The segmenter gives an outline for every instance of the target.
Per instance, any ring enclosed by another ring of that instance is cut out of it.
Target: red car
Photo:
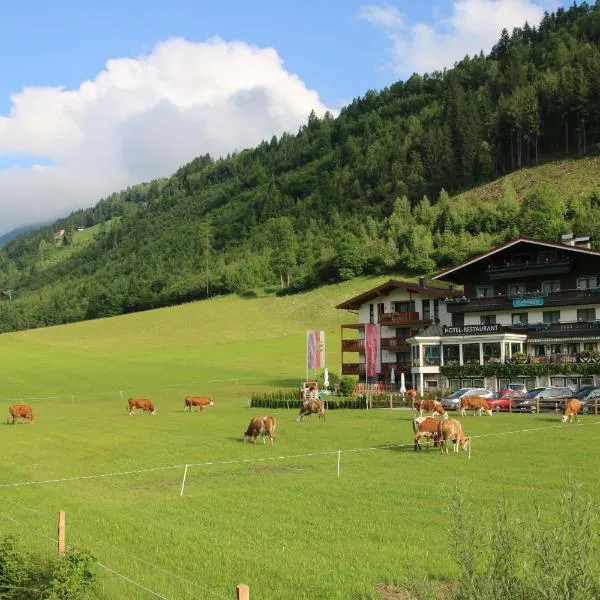
[[[493,410],[501,411],[499,410],[508,411],[510,408],[510,404],[513,399],[521,396],[514,393],[514,390],[507,389],[499,392],[495,392],[492,397],[487,399]]]

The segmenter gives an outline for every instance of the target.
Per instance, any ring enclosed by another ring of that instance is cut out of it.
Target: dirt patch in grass
[[[426,581],[419,586],[420,590],[403,588],[387,583],[377,584],[376,590],[380,595],[382,600],[420,600],[425,598],[439,600],[451,600],[455,597],[458,586],[455,582],[435,581]]]

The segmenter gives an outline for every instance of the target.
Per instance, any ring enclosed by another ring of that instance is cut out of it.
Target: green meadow
[[[556,414],[471,416],[462,419],[467,434],[474,436],[470,461],[465,452],[443,456],[433,448],[414,453],[409,410],[338,410],[329,412],[325,423],[312,419],[297,423],[294,411],[271,411],[278,420],[275,446],[242,443],[242,434],[255,410],[247,407],[252,392],[296,387],[304,376],[306,329],[325,329],[329,370],[340,372],[340,323],[355,321],[352,314],[334,309],[334,305],[381,282],[383,278],[354,281],[295,296],[248,298],[226,297],[138,314],[0,336],[1,398],[5,406],[22,399],[34,407],[35,424],[0,425],[0,450],[3,460],[0,475],[0,535],[17,534],[25,547],[39,555],[54,553],[58,510],[67,511],[67,544],[88,548],[98,561],[95,599],[233,599],[237,583],[248,583],[252,600],[288,598],[358,599],[379,598],[376,587],[381,582],[417,582],[426,579],[453,581],[458,572],[448,534],[452,523],[452,498],[456,488],[477,507],[473,517],[484,526],[492,522],[498,500],[504,497],[525,520],[532,516],[535,501],[549,517],[555,514],[568,477],[583,486],[584,492],[599,497],[597,417],[583,416],[580,425],[562,425]],[[184,413],[183,397],[188,394],[212,395],[216,404],[201,413]],[[127,414],[126,398],[132,395],[152,398],[159,414]],[[185,465],[190,464],[181,494]]]

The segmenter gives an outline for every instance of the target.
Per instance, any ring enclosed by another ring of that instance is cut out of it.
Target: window
[[[511,320],[513,325],[517,325],[526,324],[528,323],[528,313],[513,313],[511,316]]]
[[[378,303],[377,306],[378,315],[378,319],[379,321],[381,316],[385,311],[385,304],[383,303]]]
[[[424,353],[424,366],[440,366],[440,345],[423,345]]]
[[[423,299],[422,302],[422,319],[425,320],[429,320],[431,317],[431,301],[428,299]]]
[[[595,308],[587,308],[585,309],[577,309],[577,321],[595,321],[596,317]]]
[[[479,297],[486,297],[493,296],[494,294],[494,289],[493,285],[477,285],[475,289],[476,291],[476,296]]]
[[[481,315],[480,318],[480,324],[483,325],[495,325],[496,323],[496,315]]]
[[[560,281],[556,280],[557,281],[545,281],[541,283],[542,287],[541,288],[543,293],[549,293],[553,292],[560,291]]]
[[[486,390],[482,387],[484,386],[484,380],[482,379],[472,379],[473,387],[477,388],[478,387],[483,389],[481,389],[477,391],[477,395],[485,394]]]
[[[375,322],[374,317],[374,306],[375,305],[371,304],[369,306],[369,321],[372,325]]]
[[[452,313],[452,326],[455,326],[460,327],[464,326],[464,313]]]
[[[445,365],[455,365],[459,364],[460,355],[459,354],[459,344],[449,344],[447,345],[443,345],[443,361]]]
[[[501,347],[500,343],[483,343],[483,363],[495,362],[499,362],[501,354]]]
[[[451,379],[450,382],[450,389],[453,391],[460,389],[460,380],[458,379]]]
[[[434,299],[433,303],[434,307],[434,318],[436,322],[439,322],[439,307],[440,303],[439,299]]]
[[[581,378],[580,381],[580,387],[591,386],[593,385],[593,378],[589,377],[590,378]]]
[[[395,312],[415,312],[415,301],[404,301],[402,302],[395,302],[394,304],[394,308]]]
[[[560,311],[544,311],[543,314],[543,322],[546,323],[558,323],[560,320]]]
[[[425,383],[426,388],[430,389],[433,388],[438,388],[438,381],[436,380],[427,380]]]
[[[524,294],[526,290],[526,287],[524,283],[516,283],[512,284],[508,284],[507,287],[507,295],[512,296],[518,296]]]
[[[463,364],[479,364],[480,362],[479,343],[469,343],[467,344],[463,344]]]
[[[522,350],[521,343],[516,342],[512,342],[511,345],[511,356],[516,353],[518,352],[522,352]]]
[[[597,276],[588,276],[586,277],[581,277],[577,278],[577,289],[588,289],[597,287]]]
[[[591,342],[589,343],[584,343],[584,350],[591,351],[596,351],[596,344],[595,342]]]

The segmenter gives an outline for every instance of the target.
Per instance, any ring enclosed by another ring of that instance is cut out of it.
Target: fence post
[[[244,584],[239,584],[236,588],[236,600],[249,600],[250,596],[249,593],[249,589],[248,585]]]
[[[389,398],[390,409],[393,409],[393,394],[391,394],[390,393]]]
[[[539,414],[540,410],[540,403],[539,396],[536,400],[536,413]]]
[[[59,511],[58,526],[58,553],[62,555],[65,551],[65,511]]]
[[[598,398],[596,397],[594,401],[594,407],[595,415],[598,415]]]
[[[513,399],[512,397],[509,397],[509,413],[512,413],[512,409]]]

